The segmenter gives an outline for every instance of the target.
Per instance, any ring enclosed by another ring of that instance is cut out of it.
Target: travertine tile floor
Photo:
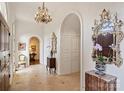
[[[12,84],[10,88],[10,91],[69,91],[67,90],[72,91],[76,91],[80,90],[80,75],[79,73],[75,73],[67,75],[56,75],[50,74],[46,71],[45,66],[44,66],[40,64],[36,65],[32,65],[28,67],[18,71],[15,73],[14,78]]]

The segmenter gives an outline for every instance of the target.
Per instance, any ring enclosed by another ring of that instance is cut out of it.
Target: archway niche
[[[74,13],[69,13],[71,14],[67,15],[62,23],[60,33],[60,70],[61,74],[69,74],[77,72],[80,72],[80,63],[81,47],[81,25],[80,18]]]
[[[29,43],[29,63],[30,65],[39,64],[40,62],[40,40],[36,37],[31,37]]]

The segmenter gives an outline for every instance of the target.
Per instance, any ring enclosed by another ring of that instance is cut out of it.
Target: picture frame
[[[19,42],[18,45],[18,50],[21,51],[25,51],[26,49],[26,43],[23,43]]]
[[[35,52],[36,50],[36,45],[31,45],[31,51]]]

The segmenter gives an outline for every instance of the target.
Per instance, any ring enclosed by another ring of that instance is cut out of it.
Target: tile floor
[[[26,68],[20,70],[15,73],[14,78],[12,84],[10,88],[10,91],[79,91],[80,89],[80,73],[75,73],[67,75],[56,75],[50,74],[46,71],[45,66],[44,66],[40,64],[36,65],[32,65]]]

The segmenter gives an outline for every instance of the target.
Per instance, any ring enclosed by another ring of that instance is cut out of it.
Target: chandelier
[[[44,1],[41,9],[41,7],[38,7],[38,10],[35,15],[35,21],[38,23],[42,23],[40,22],[45,23],[47,24],[47,23],[52,21],[52,17],[51,19],[50,15],[48,15],[48,10],[45,6]]]

